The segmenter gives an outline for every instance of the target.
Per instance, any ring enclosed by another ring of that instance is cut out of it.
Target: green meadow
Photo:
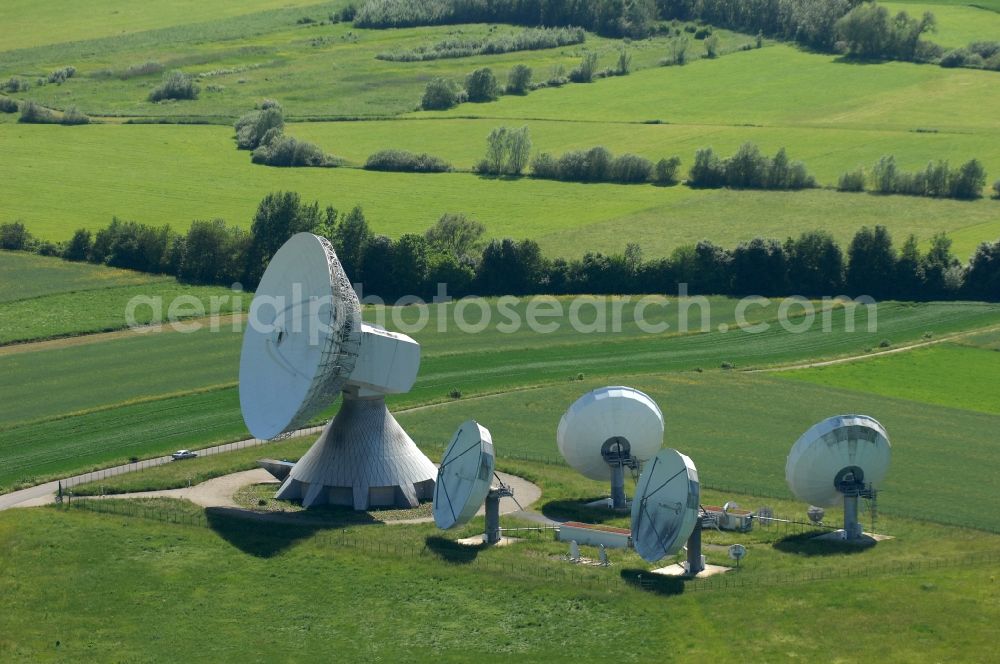
[[[628,242],[639,242],[650,257],[666,254],[677,246],[706,239],[728,246],[758,235],[782,238],[823,227],[845,244],[862,225],[886,224],[900,243],[912,232],[925,242],[941,229],[955,234],[955,254],[966,259],[980,242],[1000,237],[1000,204],[990,199],[972,202],[842,193],[824,190],[796,192],[729,191],[631,185],[565,183],[524,178],[500,181],[467,173],[441,174],[378,173],[349,168],[323,169],[279,169],[250,164],[248,153],[235,150],[229,128],[206,126],[184,127],[161,125],[63,127],[0,125],[0,149],[12,158],[0,162],[0,175],[8,184],[9,197],[2,201],[1,218],[22,220],[33,233],[46,239],[65,240],[79,227],[96,229],[108,224],[112,216],[185,230],[193,219],[225,218],[227,222],[247,227],[260,199],[270,191],[295,190],[305,198],[345,209],[361,204],[375,231],[395,237],[408,232],[422,232],[446,212],[463,212],[485,223],[489,237],[534,237],[550,256],[578,256],[587,251],[621,251]],[[659,147],[646,150],[651,155],[680,153],[688,165],[701,138],[688,136],[682,149],[671,149],[672,128],[631,126],[638,135],[663,133]],[[567,133],[555,129],[556,142],[547,142],[552,122],[533,130],[534,139],[553,152],[602,142],[599,135],[570,143]],[[484,149],[487,122],[457,125],[457,134],[473,143],[456,157],[456,166]],[[435,143],[401,142],[418,150],[444,146],[450,129],[435,122],[405,122],[393,133],[426,128]],[[934,154],[929,143],[920,147],[925,134],[898,134],[892,140],[917,137],[906,167],[918,167]],[[391,141],[377,138],[348,142],[350,156],[360,161],[368,150],[387,146]],[[864,147],[864,157],[841,152],[839,161],[847,170],[876,157],[883,148]],[[765,147],[776,149],[786,142],[793,157],[811,158],[807,145],[797,146],[774,132]],[[633,138],[623,137],[630,125],[610,125],[623,143],[607,145],[622,152],[636,145]],[[721,151],[752,135],[726,128],[729,143],[715,142]],[[337,153],[338,133],[320,143],[331,152]],[[344,123],[345,132],[364,133],[364,123]],[[826,158],[826,178],[835,179],[836,161]],[[306,127],[305,135],[324,135],[324,127]],[[963,149],[948,148],[958,163]],[[37,187],[43,187],[53,195],[38,195]],[[813,155],[823,150],[813,141]]]

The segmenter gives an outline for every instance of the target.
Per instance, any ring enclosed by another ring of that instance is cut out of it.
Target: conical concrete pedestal
[[[431,461],[421,452],[387,409],[383,396],[361,397],[345,391],[341,409],[307,453],[298,461],[276,494],[277,499],[300,500],[305,508],[324,504],[350,505],[358,511],[375,507],[417,507],[420,501],[432,499],[437,470]]]

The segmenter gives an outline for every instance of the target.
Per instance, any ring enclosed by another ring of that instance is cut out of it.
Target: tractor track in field
[[[245,314],[239,313],[177,320],[175,324],[149,325],[104,332],[90,333],[0,346],[0,357],[40,351],[82,346],[136,336],[182,332],[184,327],[197,324],[203,326],[215,325],[219,328],[242,323],[245,319]]]
[[[781,366],[747,370],[745,373],[775,373],[843,364],[901,353],[953,341],[966,337],[974,335],[1000,331],[1000,326],[994,326],[985,328],[964,331],[943,336],[939,338],[910,343],[900,346],[877,351],[828,360],[812,362],[807,362]]]

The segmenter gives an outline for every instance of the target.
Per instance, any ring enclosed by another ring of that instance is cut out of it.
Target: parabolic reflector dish
[[[482,506],[491,488],[495,463],[494,449],[489,431],[472,419],[460,425],[445,453],[438,471],[433,500],[433,515],[438,528],[447,529],[467,523]]]
[[[597,389],[586,394],[573,403],[562,417],[557,432],[557,442],[560,453],[571,466],[586,477],[596,480],[610,480],[611,469],[605,457],[610,450],[620,450],[642,462],[653,457],[663,444],[664,424],[662,413],[656,403],[645,393],[630,387],[612,386]]]
[[[631,524],[633,544],[636,551],[646,562],[655,562],[678,551],[691,535],[698,522],[700,493],[697,469],[690,458],[672,449],[663,449],[647,464],[637,485],[631,513]]]
[[[245,423],[256,438],[269,439],[304,424],[315,414],[335,401],[354,369],[360,348],[362,329],[358,299],[330,243],[324,238],[308,233],[299,233],[288,240],[272,258],[255,293],[243,339],[240,366],[240,402]]]
[[[891,446],[886,431],[878,421],[865,415],[842,415],[829,418],[813,426],[798,439],[791,449],[786,462],[786,480],[791,491],[801,501],[820,506],[832,506],[843,497],[838,488],[839,483],[850,480],[877,488],[883,480],[889,467]]]

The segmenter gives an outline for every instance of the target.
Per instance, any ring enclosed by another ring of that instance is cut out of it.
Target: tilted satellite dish
[[[664,431],[663,415],[656,403],[645,393],[629,387],[611,386],[594,390],[580,397],[563,415],[557,430],[557,442],[560,453],[571,466],[590,479],[611,481],[612,504],[615,509],[623,509],[627,506],[624,487],[625,467],[638,469],[642,463],[653,457],[662,446]]]
[[[796,498],[815,506],[830,506],[844,500],[845,539],[857,539],[863,532],[857,518],[858,497],[875,499],[877,490],[886,475],[890,461],[891,446],[885,429],[873,418],[863,415],[842,415],[829,418],[813,426],[800,437],[792,447],[786,462],[786,482]]]
[[[431,495],[436,470],[432,462],[423,455],[385,407],[385,394],[408,392],[415,380],[420,362],[420,345],[411,338],[362,323],[358,299],[329,241],[310,233],[299,233],[288,240],[272,257],[254,297],[242,345],[239,394],[244,421],[255,438],[269,439],[301,426],[343,394],[344,400],[335,418],[327,424],[318,440],[294,467],[276,495],[280,499],[301,499],[305,508],[326,503],[350,505],[359,510],[375,506],[413,507]]]
[[[689,560],[695,555],[700,566],[700,490],[697,469],[690,458],[672,449],[663,449],[646,466],[639,479],[631,512],[631,526],[634,549],[646,562],[655,562],[680,550],[686,540],[696,540],[688,542]],[[696,573],[702,568],[695,566],[692,573]]]
[[[728,554],[730,558],[736,561],[738,568],[741,560],[746,556],[746,549],[744,545],[740,544],[733,544],[728,549]]]
[[[499,521],[500,498],[513,496],[513,490],[499,481],[495,473],[495,456],[490,431],[471,419],[460,425],[447,449],[437,472],[433,501],[433,512],[435,523],[439,529],[448,529],[465,524],[474,516],[485,502],[486,524],[485,543],[496,544],[502,539]],[[496,477],[497,486],[493,485]]]

